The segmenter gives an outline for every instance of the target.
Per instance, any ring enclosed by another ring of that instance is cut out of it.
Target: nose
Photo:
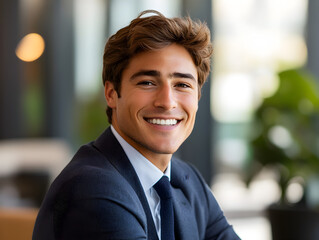
[[[176,96],[175,96],[173,87],[168,84],[163,84],[158,90],[155,97],[154,103],[155,107],[162,108],[166,110],[172,109],[177,107],[177,105]]]

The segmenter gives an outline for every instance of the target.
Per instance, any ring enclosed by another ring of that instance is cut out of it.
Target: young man
[[[225,218],[210,190],[196,170],[191,166],[177,159],[171,158],[173,154],[191,133],[194,125],[201,89],[209,73],[212,49],[210,41],[210,33],[206,25],[187,18],[179,18],[169,19],[155,11],[146,11],[124,28],[120,30],[108,40],[105,48],[103,70],[103,80],[105,88],[105,95],[108,106],[107,113],[111,126],[95,141],[81,147],[72,160],[53,183],[41,207],[34,229],[33,240],[68,239],[133,239],[164,240],[177,239],[188,240],[207,239],[232,240],[239,239]],[[158,187],[163,178],[166,182],[165,187]],[[168,189],[167,196],[163,196],[163,188]],[[142,15],[150,12],[156,14],[146,17]]]

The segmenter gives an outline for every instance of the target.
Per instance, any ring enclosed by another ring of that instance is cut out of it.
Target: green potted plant
[[[273,96],[265,99],[256,111],[254,120],[253,135],[251,143],[252,151],[252,162],[249,163],[247,181],[248,183],[265,167],[272,169],[278,175],[278,181],[281,191],[281,197],[278,203],[269,207],[267,212],[271,223],[273,234],[273,239],[319,239],[319,213],[315,208],[319,206],[319,202],[309,199],[308,188],[311,179],[316,179],[319,175],[319,94],[316,80],[308,73],[300,68],[279,73],[279,88]],[[298,203],[293,204],[288,201],[287,194],[287,189],[292,180],[296,178],[303,179],[305,191],[302,200]]]

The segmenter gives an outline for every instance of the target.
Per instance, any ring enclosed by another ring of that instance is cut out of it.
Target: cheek
[[[190,98],[185,98],[183,101],[184,108],[185,110],[190,116],[195,117],[198,109],[198,101],[197,97],[188,97]]]
[[[148,98],[144,95],[133,93],[131,94],[125,98],[121,98],[122,113],[126,115],[130,115],[130,118],[134,118],[139,112],[141,110],[150,102],[149,98]]]
[[[155,98],[154,93],[149,92],[145,92],[135,91],[135,92],[131,94],[127,102],[128,104],[129,102],[130,109],[136,113],[145,109],[147,109],[152,105]]]

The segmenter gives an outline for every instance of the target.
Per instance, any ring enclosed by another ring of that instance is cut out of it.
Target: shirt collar
[[[148,191],[163,175],[166,175],[170,180],[171,170],[171,160],[169,163],[167,168],[164,173],[161,171],[153,164],[133,147],[124,140],[114,128],[111,124],[111,128],[112,132],[122,147],[138,176],[143,188],[144,192]]]

